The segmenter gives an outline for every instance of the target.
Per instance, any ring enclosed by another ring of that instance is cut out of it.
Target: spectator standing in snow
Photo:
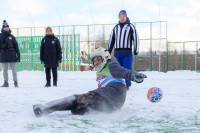
[[[16,87],[18,87],[17,71],[16,62],[20,62],[20,52],[18,46],[18,44],[15,37],[11,34],[11,31],[7,22],[4,19],[0,35],[0,62],[2,66],[3,71],[4,83],[1,87],[9,87],[8,78],[8,66],[9,64],[12,71],[14,83],[15,88]]]
[[[41,63],[44,63],[45,70],[47,83],[46,83],[45,87],[51,87],[51,70],[52,68],[53,78],[53,86],[57,87],[57,68],[59,65],[59,63],[62,63],[62,50],[59,39],[56,37],[54,35],[51,27],[47,27],[46,30],[46,35],[42,40],[40,50],[40,57]]]
[[[108,46],[108,50],[110,54],[111,54],[113,47],[115,48],[114,55],[115,57],[118,61],[120,65],[130,70],[132,69],[133,54],[136,55],[139,53],[139,40],[137,32],[135,27],[130,21],[125,10],[121,10],[119,13],[119,22],[113,29],[110,38]],[[127,80],[126,81],[127,90],[131,85],[131,81]],[[132,55],[132,52],[132,41],[134,44],[134,51]]]

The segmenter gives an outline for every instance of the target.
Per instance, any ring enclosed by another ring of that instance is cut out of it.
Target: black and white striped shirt
[[[110,37],[110,38],[108,46],[108,51],[111,53],[114,45],[115,49],[115,50],[122,49],[128,49],[132,50],[132,40],[134,43],[134,55],[137,55],[139,52],[139,39],[136,29],[134,25],[130,23],[131,24],[125,24],[122,29],[118,23],[113,29]]]

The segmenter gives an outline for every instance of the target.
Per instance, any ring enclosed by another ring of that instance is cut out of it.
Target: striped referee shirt
[[[139,39],[136,29],[134,25],[130,23],[123,25],[123,27],[122,29],[118,23],[115,27],[114,27],[110,36],[110,38],[108,46],[108,51],[111,53],[114,46],[115,50],[132,50],[132,42],[134,42],[134,55],[137,55],[139,52]]]

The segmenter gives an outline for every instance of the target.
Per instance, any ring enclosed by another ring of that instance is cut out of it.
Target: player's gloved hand
[[[137,83],[142,83],[145,77],[146,79],[147,77],[145,74],[136,72],[134,71],[132,71],[132,77],[133,81],[135,81]]]

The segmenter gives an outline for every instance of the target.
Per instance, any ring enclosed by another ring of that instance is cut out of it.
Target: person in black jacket
[[[3,23],[2,28],[0,35],[0,62],[2,66],[3,69],[4,83],[1,87],[9,87],[8,78],[8,64],[10,64],[10,67],[12,71],[14,83],[15,88],[16,87],[18,87],[17,76],[17,71],[16,62],[20,62],[20,52],[18,46],[18,44],[15,37],[11,34],[11,31],[7,22],[4,19]]]
[[[53,86],[57,86],[57,68],[62,61],[62,50],[59,39],[56,37],[54,35],[51,27],[47,27],[46,30],[46,36],[42,39],[40,51],[40,57],[41,63],[44,63],[45,70],[46,74],[46,78],[47,82],[45,86],[46,87],[50,87],[51,85],[51,76],[50,71],[52,68],[53,78]]]

